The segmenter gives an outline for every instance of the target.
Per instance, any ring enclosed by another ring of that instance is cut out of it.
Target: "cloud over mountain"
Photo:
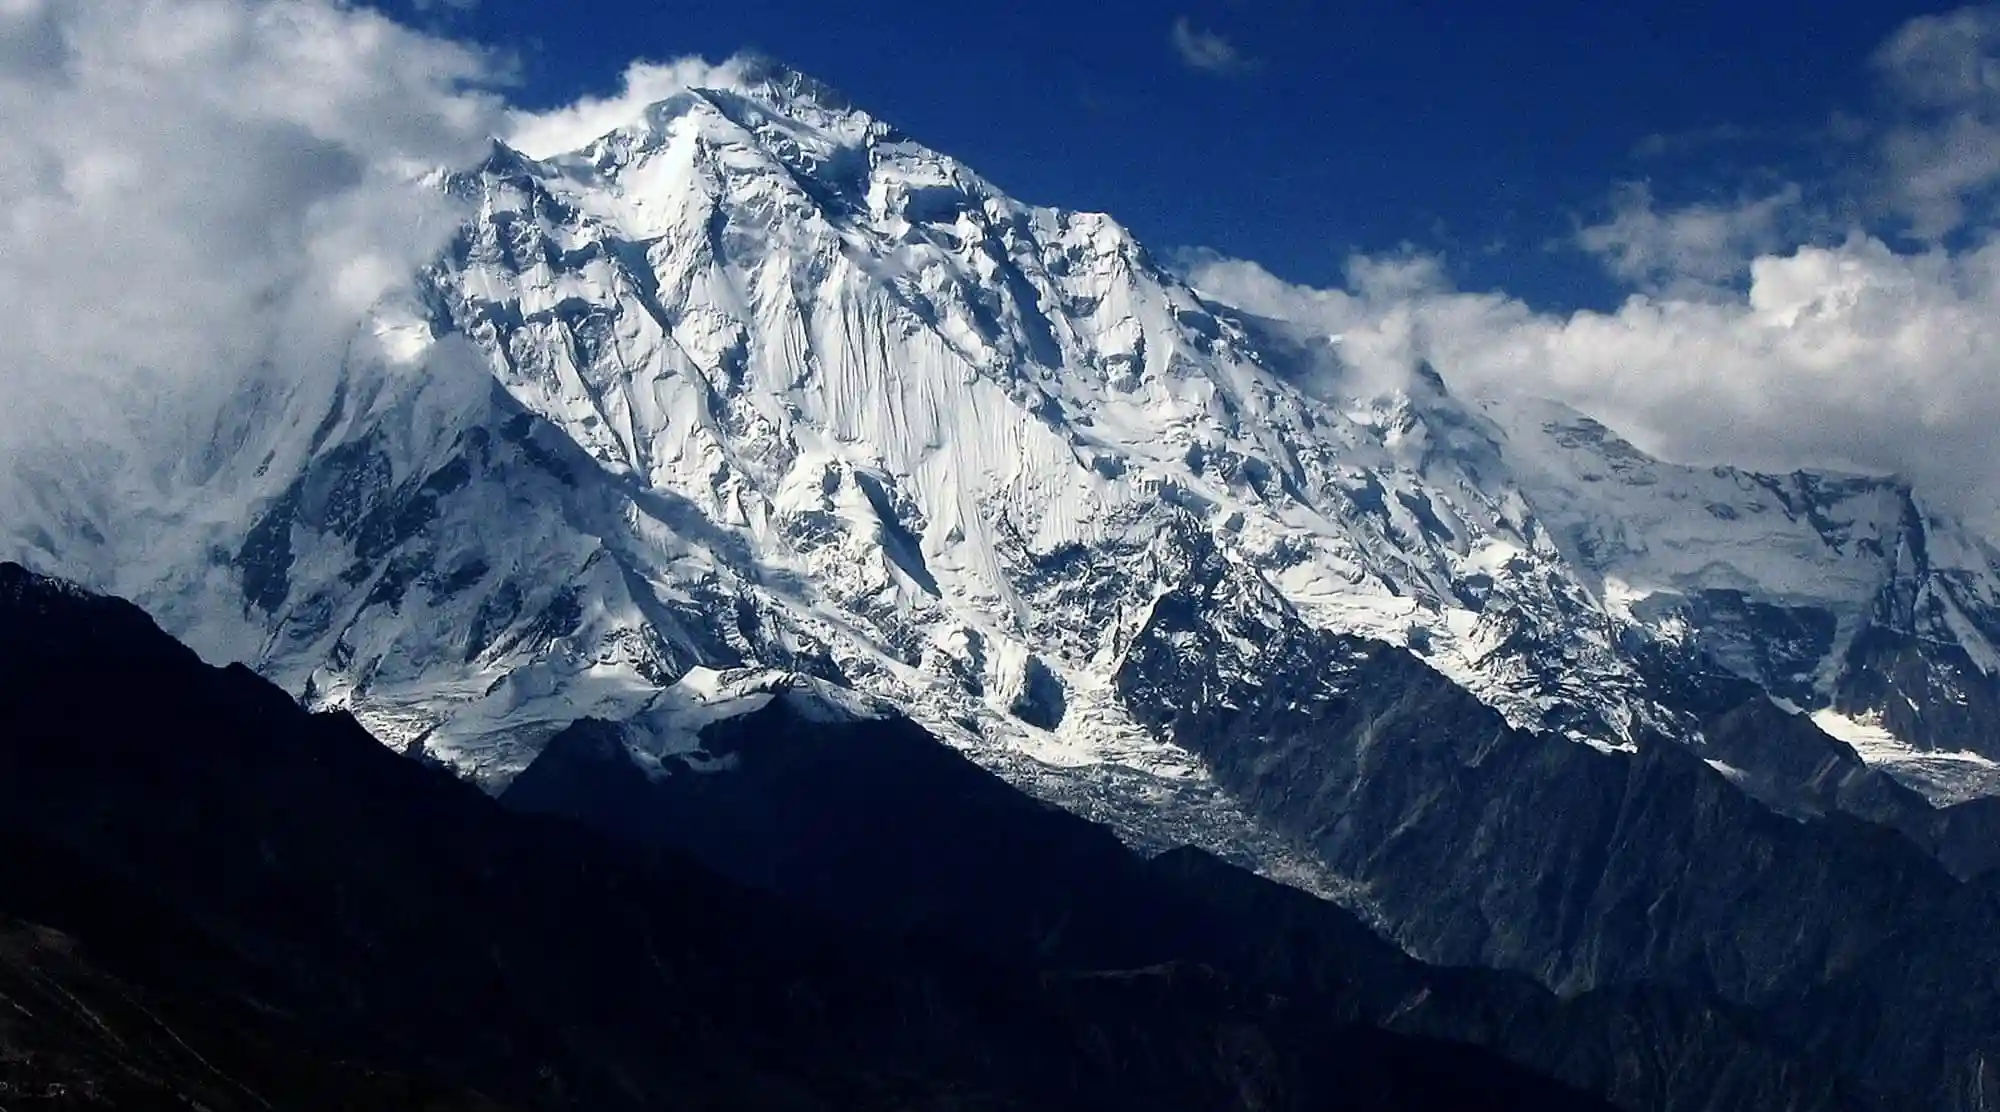
[[[418,33],[366,9],[326,0],[64,0],[13,0],[0,6],[0,187],[11,200],[0,230],[0,296],[10,307],[9,341],[0,352],[0,385],[10,400],[0,431],[20,467],[38,442],[69,461],[88,454],[84,445],[140,435],[159,445],[184,434],[197,444],[217,402],[266,369],[283,376],[336,361],[363,311],[435,251],[459,217],[418,179],[434,167],[475,159],[498,122],[499,99],[485,91],[501,71],[482,51]]]
[[[1881,85],[1877,118],[1854,124],[1846,151],[1866,170],[1844,208],[1880,217],[1816,239],[1832,219],[1804,212],[1810,192],[1795,185],[1678,206],[1661,204],[1646,185],[1627,186],[1615,196],[1611,219],[1581,229],[1576,243],[1634,291],[1611,311],[1549,312],[1503,291],[1457,289],[1446,260],[1424,254],[1354,259],[1344,289],[1292,287],[1255,264],[1196,252],[1188,258],[1194,282],[1213,297],[1341,334],[1346,358],[1390,382],[1426,358],[1454,385],[1473,393],[1539,393],[1593,413],[1653,452],[1695,463],[1725,461],[1767,468],[1825,466],[1904,474],[1929,497],[1992,525],[2000,522],[2000,477],[1990,463],[2000,451],[2000,241],[1993,224],[2000,110],[2000,11],[1984,8],[1916,20],[1895,33],[1871,59]]]
[[[510,109],[496,92],[506,68],[483,50],[415,31],[369,10],[325,0],[144,0],[140,2],[13,0],[0,8],[0,183],[14,200],[0,232],[0,292],[13,308],[12,342],[0,356],[10,443],[60,448],[116,430],[198,437],[206,408],[260,370],[293,371],[338,360],[357,315],[430,255],[457,219],[434,192],[416,187],[423,172],[475,159],[494,133],[538,154],[575,146],[679,87],[728,80],[730,68],[689,59],[629,66],[617,92],[538,114]],[[1588,409],[1670,456],[1777,466],[1824,464],[1903,472],[1974,513],[2000,505],[2000,480],[1988,478],[2000,432],[2000,247],[1989,232],[2000,123],[2000,14],[1980,8],[1910,22],[1872,56],[1882,109],[1863,137],[1878,203],[1935,246],[1908,246],[1887,226],[1808,243],[1795,237],[1803,195],[1793,186],[1675,207],[1638,186],[1621,193],[1609,219],[1582,229],[1578,241],[1637,292],[1611,312],[1548,313],[1508,293],[1457,290],[1438,261],[1417,256],[1356,261],[1346,290],[1292,289],[1250,263],[1201,257],[1194,275],[1213,294],[1344,333],[1347,359],[1384,371],[1426,357],[1465,389],[1539,391]],[[1171,42],[1188,65],[1221,72],[1249,64],[1233,42],[1179,19]]]

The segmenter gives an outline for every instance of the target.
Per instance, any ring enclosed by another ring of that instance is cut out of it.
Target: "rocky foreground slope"
[[[619,1109],[678,1107],[765,1109],[1592,1109],[1606,1106],[1476,1048],[1383,1032],[1301,999],[1284,999],[1187,962],[1041,973],[973,956],[941,939],[865,933],[728,882],[679,856],[633,849],[566,823],[513,813],[447,774],[388,752],[343,714],[312,715],[240,666],[214,670],[160,632],[138,609],[0,564],[0,1080],[8,1105],[34,1108]],[[98,685],[116,675],[120,697],[106,701]]]

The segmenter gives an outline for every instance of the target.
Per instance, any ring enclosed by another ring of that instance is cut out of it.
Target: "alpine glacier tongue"
[[[1699,715],[1663,691],[1662,669],[1723,667],[1799,708],[1868,717],[1915,749],[2000,749],[1989,724],[2000,719],[2000,558],[1888,481],[1682,469],[1648,459],[1584,417],[1517,401],[1484,409],[1453,396],[1429,367],[1388,393],[1351,379],[1329,339],[1209,301],[1156,261],[1110,217],[1026,205],[796,73],[753,64],[729,87],[686,89],[580,150],[537,161],[498,143],[483,166],[441,180],[470,216],[415,291],[365,324],[336,385],[273,402],[235,470],[242,517],[195,497],[148,531],[144,561],[29,498],[11,535],[17,553],[136,597],[210,655],[243,657],[314,704],[349,706],[375,733],[501,785],[575,719],[644,720],[693,669],[769,669],[888,699],[990,765],[1152,844],[1198,839],[1272,862],[1283,850],[1232,808],[1181,742],[1126,704],[1134,639],[1198,577],[1205,626],[1234,642],[1183,646],[1257,667],[1259,639],[1311,627],[1401,644],[1519,724],[1620,751],[1662,736],[1700,746]]]

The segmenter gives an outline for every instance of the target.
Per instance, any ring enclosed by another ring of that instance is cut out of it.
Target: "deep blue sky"
[[[1759,168],[1793,176],[1835,110],[1867,110],[1867,55],[1907,18],[1956,6],[1912,0],[1575,0],[1348,2],[1225,0],[931,4],[809,0],[479,0],[468,9],[388,0],[380,5],[412,21],[510,50],[526,78],[516,98],[536,107],[613,89],[628,60],[758,50],[822,78],[921,140],[961,158],[1022,200],[1112,212],[1156,249],[1198,244],[1259,261],[1291,280],[1334,284],[1350,251],[1387,251],[1404,244],[1444,253],[1467,288],[1503,287],[1549,308],[1608,303],[1617,293],[1585,255],[1549,247],[1603,211],[1617,181],[1649,178],[1662,198],[1695,199],[1711,188],[1734,189]],[[1170,40],[1177,17],[1228,39],[1251,64],[1221,75],[1184,65]],[[1721,124],[1741,132],[1673,159],[1634,155],[1645,136],[1705,131]]]

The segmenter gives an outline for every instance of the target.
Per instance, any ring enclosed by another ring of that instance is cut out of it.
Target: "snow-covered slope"
[[[1593,420],[1553,404],[1515,399],[1483,407],[1506,428],[1510,470],[1530,492],[1538,513],[1612,617],[1668,642],[1681,642],[1761,686],[1790,707],[1822,711],[1814,720],[1870,761],[1901,772],[1934,795],[1962,794],[1978,785],[1940,786],[1942,780],[1993,781],[1976,770],[2000,752],[2000,595],[2000,551],[1959,524],[1929,511],[1916,493],[1895,479],[1821,473],[1757,474],[1729,467],[1693,468],[1652,460]]]
[[[498,144],[484,166],[439,180],[468,207],[467,227],[413,291],[365,323],[342,371],[246,401],[198,487],[175,471],[143,491],[72,491],[50,476],[11,489],[10,554],[135,597],[209,656],[245,658],[315,705],[349,706],[377,733],[499,785],[575,718],[633,721],[671,706],[697,669],[770,669],[890,701],[1004,774],[1152,843],[1195,839],[1269,862],[1284,857],[1171,737],[1143,730],[1114,682],[1133,636],[1197,561],[1220,560],[1217,628],[1254,631],[1299,623],[1405,645],[1515,721],[1615,751],[1665,735],[1700,745],[1688,714],[1659,697],[1659,660],[1715,660],[1804,709],[1881,714],[1884,728],[1920,748],[1987,748],[2000,578],[1991,549],[1921,512],[1908,492],[1884,481],[1697,471],[1650,461],[1586,419],[1523,403],[1486,410],[1457,399],[1428,367],[1388,393],[1349,380],[1327,338],[1209,301],[1160,264],[1110,217],[1025,205],[802,76],[766,65],[730,87],[684,91],[581,150],[538,162]]]

